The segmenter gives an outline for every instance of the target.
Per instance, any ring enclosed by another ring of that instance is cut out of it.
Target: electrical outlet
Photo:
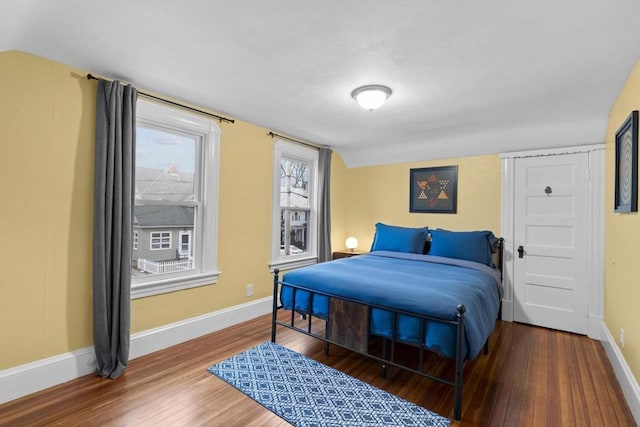
[[[253,283],[252,285],[251,283],[246,285],[246,296],[249,297],[253,295]]]
[[[620,338],[619,336],[620,343],[622,347],[623,349],[625,345],[624,342],[624,329],[622,328],[620,328]]]

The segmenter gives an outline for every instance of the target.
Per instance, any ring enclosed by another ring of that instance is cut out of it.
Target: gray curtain
[[[100,79],[98,83],[96,109],[94,201],[93,250],[93,337],[97,363],[97,373],[105,378],[115,379],[123,374],[128,364],[130,337],[130,297],[132,250],[132,225],[134,196],[135,118],[137,90],[130,85],[124,86],[117,81],[110,82]]]
[[[331,242],[331,226],[330,221],[331,217],[330,204],[330,183],[332,150],[327,148],[321,148],[319,151],[319,162],[318,166],[319,184],[318,228],[318,262],[328,261],[332,259]]]

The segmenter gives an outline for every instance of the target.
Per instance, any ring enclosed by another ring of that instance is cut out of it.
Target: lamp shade
[[[381,107],[392,92],[389,87],[381,85],[368,85],[357,88],[352,91],[351,95],[360,105],[363,108],[371,111]]]
[[[346,248],[353,251],[358,245],[358,240],[354,237],[348,237],[345,242],[345,244]]]

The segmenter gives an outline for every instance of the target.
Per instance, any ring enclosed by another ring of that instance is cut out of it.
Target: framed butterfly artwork
[[[448,166],[434,167],[410,169],[410,204],[409,211],[415,213],[451,213],[455,214],[457,211],[457,179],[458,165],[453,166]]]

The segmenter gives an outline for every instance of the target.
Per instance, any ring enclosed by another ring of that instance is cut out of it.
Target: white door
[[[589,293],[588,282],[588,193],[589,165],[588,153],[577,153],[549,156],[518,158],[515,162],[514,270],[514,320],[531,324],[583,334],[587,334]]]

